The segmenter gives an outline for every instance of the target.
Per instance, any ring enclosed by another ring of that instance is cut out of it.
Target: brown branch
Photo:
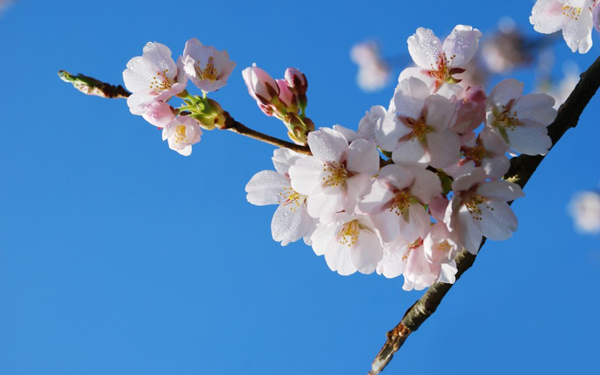
[[[112,85],[82,74],[73,75],[61,69],[58,74],[63,81],[71,83],[78,90],[85,94],[103,97],[112,99],[127,98],[132,94],[120,85],[116,86]],[[233,132],[239,134],[270,144],[280,147],[290,149],[296,152],[311,155],[310,149],[306,146],[300,145],[279,139],[254,130],[235,120],[227,113],[228,122],[224,128]]]
[[[387,333],[387,340],[373,362],[369,375],[375,375],[380,373],[392,359],[394,354],[400,349],[410,334],[418,329],[437,309],[444,297],[454,284],[447,284],[439,282],[429,288],[425,294],[408,309],[401,321],[395,328]],[[583,111],[600,86],[600,58],[598,58],[587,71],[582,74],[579,82],[566,101],[561,106],[553,123],[548,126],[548,133],[552,141],[553,146],[557,143],[567,130],[576,126]],[[545,156],[535,156],[521,155],[511,159],[511,166],[504,179],[517,184],[523,188],[527,183]],[[463,250],[456,258],[458,271],[456,277],[457,281],[475,262],[476,256]],[[485,242],[485,237],[479,247],[483,246]]]

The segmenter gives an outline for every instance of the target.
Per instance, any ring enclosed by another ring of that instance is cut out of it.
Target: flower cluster
[[[217,90],[226,85],[228,78],[236,64],[230,60],[226,51],[219,52],[212,46],[206,47],[194,37],[186,43],[182,56],[178,58],[177,63],[173,60],[171,50],[163,44],[149,41],[143,49],[143,55],[131,59],[127,64],[127,69],[122,73],[126,88],[132,92],[127,101],[131,113],[141,116],[151,124],[163,130],[163,140],[168,140],[169,147],[183,155],[190,155],[193,144],[198,143],[202,134],[201,126],[210,130],[223,121],[221,107],[215,102],[206,98],[206,94]],[[203,97],[190,96],[186,89],[189,80],[203,92]],[[174,95],[184,99],[186,106],[174,108],[168,102]]]
[[[550,34],[556,32],[561,31],[566,42],[572,52],[587,53],[590,49],[592,45],[592,26],[600,32],[600,8],[597,0],[537,0],[532,10],[530,21],[536,31],[546,34]]]
[[[302,239],[319,255],[323,255],[330,269],[344,275],[360,272],[367,274],[375,272],[389,278],[405,275],[404,290],[423,289],[438,281],[453,283],[457,270],[454,258],[463,249],[477,254],[483,236],[493,240],[507,240],[517,228],[517,220],[508,203],[524,195],[518,185],[500,179],[509,169],[509,154],[544,155],[552,145],[546,127],[555,119],[554,99],[544,94],[523,95],[523,84],[515,80],[503,80],[487,95],[481,87],[463,87],[458,82],[477,50],[481,33],[473,27],[458,25],[442,43],[431,30],[420,28],[408,39],[409,53],[418,67],[403,70],[389,107],[373,106],[360,121],[356,132],[338,125],[310,132],[306,138],[312,155],[303,155],[287,149],[277,149],[273,155],[274,171],[262,171],[255,175],[246,186],[248,202],[258,205],[278,205],[271,226],[273,237],[283,245]],[[272,82],[264,93],[276,90]]]

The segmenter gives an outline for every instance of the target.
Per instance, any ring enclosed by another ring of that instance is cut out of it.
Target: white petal
[[[413,166],[420,165],[424,167],[429,163],[430,159],[430,155],[426,153],[426,151],[422,144],[416,139],[410,139],[410,140],[400,143],[398,147],[393,151],[392,158],[394,163],[402,165]]]
[[[481,225],[482,234],[492,240],[505,240],[511,237],[513,232],[517,230],[518,222],[514,213],[507,203],[503,202],[488,201],[484,204],[478,205],[481,210],[482,221],[480,221]]]
[[[342,227],[334,225],[329,225],[319,224],[313,234],[312,238],[312,247],[315,254],[319,256],[324,255],[327,251],[328,245],[337,234]]]
[[[592,45],[592,39],[591,32],[593,24],[592,23],[592,16],[589,8],[581,8],[581,14],[577,20],[570,20],[563,28],[563,36],[569,47],[571,48],[572,52],[578,52],[582,54],[587,53],[590,49]]]
[[[520,119],[528,119],[533,120],[545,126],[547,126],[555,120],[557,114],[557,110],[553,108],[555,104],[555,99],[549,95],[543,94],[529,94],[517,99],[511,109],[517,112],[517,117]]]
[[[289,149],[282,148],[274,150],[274,153],[272,159],[275,169],[280,173],[284,174],[288,174],[290,166],[294,164],[298,160],[303,157],[303,156]]]
[[[369,214],[377,214],[383,211],[388,206],[390,201],[393,197],[393,193],[386,187],[382,186],[378,181],[375,181],[372,186],[370,193],[365,196],[360,202],[358,206],[359,210],[364,213]]]
[[[412,203],[409,208],[408,222],[401,221],[400,232],[402,237],[409,242],[412,242],[420,238],[423,238],[428,234],[431,223],[430,217],[423,206],[417,203]]]
[[[492,90],[488,98],[488,102],[494,103],[497,107],[501,107],[506,105],[509,101],[513,99],[518,98],[522,95],[523,91],[524,83],[518,81],[514,79],[505,79],[497,84]]]
[[[411,194],[419,199],[424,204],[429,204],[431,201],[442,193],[441,181],[435,173],[425,169],[416,168],[414,171],[415,178],[411,185]]]
[[[358,270],[360,272],[364,274],[369,274],[374,272],[378,262],[383,258],[383,250],[379,239],[376,234],[368,230],[361,230],[358,235],[356,244],[352,247],[350,252],[352,261],[354,265]]]
[[[384,255],[377,267],[377,273],[382,274],[387,278],[393,278],[399,276],[404,272],[405,266],[405,260],[403,259],[408,243],[402,239],[398,239],[384,249]]]
[[[400,234],[400,217],[394,212],[392,212],[388,209],[378,214],[372,215],[370,216],[373,223],[382,238],[383,242],[390,243],[397,239]]]
[[[247,200],[252,204],[262,206],[262,205],[279,204],[281,200],[281,194],[285,188],[290,186],[289,181],[285,176],[275,171],[261,171],[253,176],[246,186]]]
[[[316,158],[308,156],[297,160],[289,169],[289,173],[291,181],[291,185],[293,189],[301,194],[308,195],[319,193],[323,191],[322,181],[323,175],[323,164]]]
[[[430,95],[425,101],[425,107],[427,108],[426,121],[427,125],[433,128],[438,132],[440,132],[447,129],[455,113],[455,107],[448,98],[438,95]]]
[[[546,34],[550,34],[560,30],[562,28],[564,19],[563,10],[564,0],[538,0],[532,10],[532,14],[530,17],[530,23],[534,25],[534,29],[538,32]]]
[[[485,171],[481,168],[476,168],[468,174],[459,177],[454,180],[452,184],[452,189],[455,193],[468,190],[475,185],[480,183],[484,181],[487,177]]]
[[[309,133],[308,138],[308,144],[313,155],[322,161],[334,162],[340,162],[345,153],[348,149],[348,143],[341,133],[329,128],[319,128],[321,129]]]
[[[376,148],[375,142],[373,140],[359,139],[349,145],[347,159],[347,170],[351,172],[365,174],[368,176],[375,176],[379,171],[379,154]]]
[[[440,133],[431,133],[427,135],[427,148],[431,156],[430,164],[435,168],[443,168],[457,162],[460,158],[460,137],[454,132],[448,129]]]
[[[395,114],[389,113],[380,120],[377,123],[374,130],[375,137],[378,145],[381,149],[388,151],[393,151],[398,145],[399,139],[410,133],[411,129],[406,126],[398,120],[398,118]]]
[[[369,193],[372,186],[372,182],[370,177],[366,175],[357,175],[348,179],[346,183],[346,195],[344,205],[344,210],[349,213],[353,213],[354,212],[359,201]]]
[[[506,135],[507,133],[508,142],[512,149],[520,153],[528,155],[545,155],[552,146],[552,142],[550,138],[547,134],[547,128],[542,125],[537,125],[533,123],[525,125],[519,125],[512,129],[507,130]]]
[[[438,38],[435,35],[432,30],[423,28],[418,28],[415,34],[408,38],[408,46],[409,52],[414,62],[422,68],[433,70],[436,69],[438,60],[442,51],[442,44]]]
[[[330,242],[327,249],[325,256],[326,261],[331,270],[336,271],[341,275],[346,276],[355,273],[357,269],[352,261],[350,248],[348,246],[341,243],[334,237]]]
[[[459,224],[459,228],[457,228],[457,232],[461,243],[462,243],[466,250],[473,254],[477,254],[482,240],[482,232],[480,220],[474,220],[465,205],[461,206],[457,216]]]
[[[379,174],[378,179],[382,185],[389,187],[387,188],[393,187],[399,190],[401,190],[409,186],[413,182],[415,174],[420,172],[421,168],[415,169],[403,167],[394,164],[390,164],[382,168]]]
[[[309,215],[315,218],[320,218],[324,216],[330,216],[345,209],[342,195],[338,190],[337,194],[333,192],[334,188],[329,188],[321,193],[309,196],[307,199],[308,211]]]
[[[481,195],[489,199],[501,202],[511,201],[524,196],[522,190],[519,185],[503,180],[498,180],[500,181],[485,182],[478,186],[477,191],[476,189],[477,194]]]
[[[394,93],[393,101],[394,103],[396,113],[402,116],[416,119],[420,117],[423,108],[425,104],[425,99],[429,96],[430,92],[426,83],[419,79],[414,77],[409,77],[411,78],[400,81]]]
[[[462,67],[470,61],[478,50],[478,40],[482,37],[482,33],[478,30],[474,29],[470,26],[458,25],[446,39],[443,44],[443,50],[448,61],[448,67]]]
[[[274,240],[281,243],[282,246],[285,246],[291,242],[294,242],[305,236],[312,223],[313,219],[308,216],[305,205],[298,206],[286,205],[280,205],[277,209],[272,219],[271,226],[272,235]]]

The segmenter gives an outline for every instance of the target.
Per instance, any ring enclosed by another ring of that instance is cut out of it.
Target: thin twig
[[[132,94],[120,85],[116,86],[82,74],[73,75],[61,69],[58,74],[63,81],[71,83],[78,90],[85,94],[90,95],[99,96],[105,98],[114,99],[127,98]],[[296,152],[311,155],[310,149],[306,146],[299,145],[273,137],[249,128],[243,124],[233,119],[227,114],[230,120],[224,129],[270,144],[280,147],[290,149]]]
[[[415,331],[434,313],[446,294],[454,284],[447,284],[439,282],[430,287],[425,294],[408,309],[401,321],[394,329],[388,332],[386,342],[374,360],[369,375],[378,375],[392,359],[394,354],[400,349],[410,334]],[[564,104],[561,105],[555,120],[548,128],[548,133],[554,146],[568,129],[576,127],[581,114],[600,86],[600,58],[598,58],[582,76],[579,82]],[[534,173],[544,158],[544,156],[535,156],[521,155],[511,160],[511,166],[504,179],[517,184],[523,188]],[[476,256],[463,250],[456,258],[458,272],[456,276],[457,281],[463,273],[467,271],[474,263]],[[480,247],[486,242],[484,237]]]

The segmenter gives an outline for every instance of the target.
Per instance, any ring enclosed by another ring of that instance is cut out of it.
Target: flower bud
[[[486,94],[483,88],[479,86],[471,86],[464,92],[464,98],[459,100],[456,104],[457,109],[456,116],[456,120],[451,127],[454,131],[460,134],[464,134],[474,130],[485,120],[486,100]]]
[[[286,80],[277,79],[276,81],[280,91],[278,97],[280,101],[286,108],[287,112],[298,112],[298,100],[295,94],[291,91]]]
[[[153,101],[145,106],[145,113],[142,114],[143,118],[151,124],[160,127],[164,127],[172,121],[175,117],[172,107],[168,104],[164,102],[160,101]]]
[[[270,104],[273,100],[273,99],[279,95],[279,87],[273,78],[268,73],[254,65],[243,70],[242,74],[250,95],[261,104],[266,105]]]
[[[306,94],[308,87],[308,83],[306,77],[302,72],[295,68],[291,67],[286,70],[285,75],[285,79],[288,85],[295,93],[297,97],[299,106],[304,110],[307,104],[307,99]]]

